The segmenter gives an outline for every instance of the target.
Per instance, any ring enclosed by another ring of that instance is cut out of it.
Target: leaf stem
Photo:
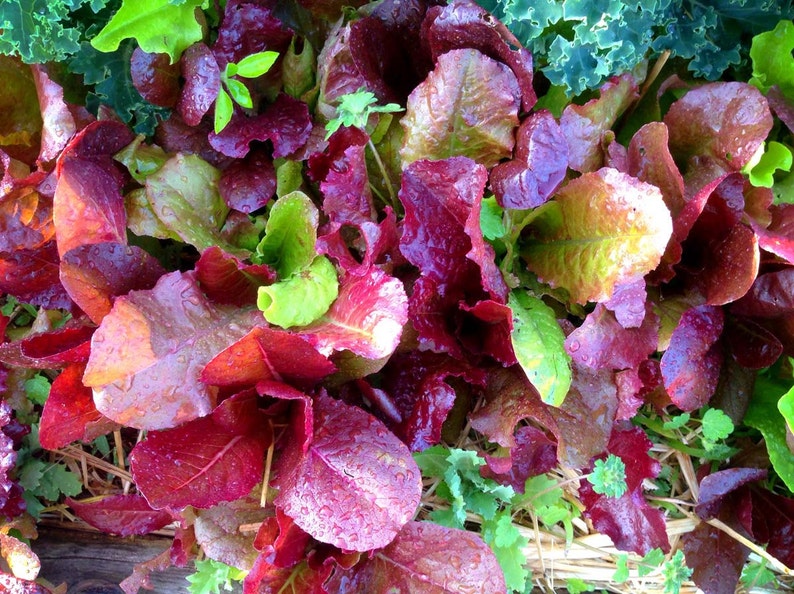
[[[371,138],[369,138],[367,144],[372,152],[373,156],[383,178],[386,189],[389,195],[389,201],[390,205],[394,210],[395,214],[399,213],[397,198],[393,185],[382,160]]]

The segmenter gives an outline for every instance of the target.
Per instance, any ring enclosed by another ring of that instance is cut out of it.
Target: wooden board
[[[39,527],[39,538],[32,542],[32,548],[40,558],[42,566],[40,576],[56,586],[62,583],[68,584],[68,594],[117,594],[123,592],[117,585],[130,575],[135,564],[151,559],[169,547],[169,540],[161,537],[146,537],[122,538],[81,531]],[[193,572],[193,567],[172,568],[164,572],[153,573],[151,577],[154,592],[165,594],[186,592],[185,576]]]

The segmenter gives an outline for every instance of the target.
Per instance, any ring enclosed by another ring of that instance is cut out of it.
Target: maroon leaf
[[[417,351],[412,351],[408,353],[393,355],[384,371],[383,388],[391,398],[403,421],[394,429],[412,451],[420,451],[440,441],[442,426],[454,404],[457,397],[456,390],[447,382],[451,378],[461,378],[470,384],[483,385],[485,381],[485,372],[442,354]]]
[[[490,183],[497,200],[502,207],[514,209],[526,209],[538,207],[547,201],[565,177],[568,165],[568,145],[560,127],[550,112],[543,110],[530,115],[521,125],[517,133],[515,156],[514,160],[495,166],[490,175]]]
[[[42,447],[49,450],[56,450],[78,440],[87,443],[118,428],[117,424],[109,420],[96,410],[91,389],[84,386],[82,381],[85,365],[73,364],[65,368],[53,382],[42,412],[39,430],[39,440]]]
[[[303,337],[281,329],[257,326],[245,336],[215,356],[201,372],[201,381],[207,384],[222,386],[238,386],[254,385],[262,381],[294,382],[308,388],[335,371],[335,367],[326,357],[322,355]]]
[[[172,272],[163,276],[151,290],[133,292],[117,299],[93,337],[92,349],[84,378],[84,384],[94,389],[94,399],[98,410],[115,421],[124,425],[148,429],[162,429],[175,426],[209,413],[215,405],[218,389],[204,384],[198,379],[202,369],[215,355],[240,338],[252,327],[261,322],[261,312],[252,309],[210,303],[200,290],[193,273]]]
[[[196,419],[174,429],[150,432],[145,439],[136,445],[130,455],[131,472],[139,490],[154,509],[182,509],[189,505],[203,509],[211,507],[223,501],[233,501],[245,496],[261,479],[264,468],[264,454],[272,439],[272,433],[257,410],[255,396],[243,393],[222,402],[209,416]]]
[[[174,107],[177,103],[180,94],[179,79],[181,73],[179,65],[170,63],[170,57],[166,54],[145,53],[140,47],[135,47],[130,60],[130,73],[133,84],[142,97],[150,103],[163,107]],[[187,50],[183,59],[187,62],[192,51],[192,47]]]
[[[761,369],[770,366],[777,361],[783,350],[783,345],[774,334],[749,318],[737,317],[729,320],[724,329],[723,339],[732,356],[741,366],[751,369]]]
[[[560,119],[560,125],[568,143],[569,167],[581,173],[595,171],[603,165],[604,156],[602,145],[602,137],[612,126],[620,115],[638,98],[637,85],[631,74],[627,73],[617,77],[613,77],[599,89],[600,97],[592,100],[580,106],[572,104],[566,107]]]
[[[692,156],[707,156],[713,158],[730,170],[737,171],[747,164],[765,140],[772,126],[772,117],[766,100],[760,92],[749,84],[737,82],[716,82],[706,84],[691,90],[682,98],[673,103],[664,118],[670,132],[669,144],[671,153],[678,159],[685,162]]]
[[[343,279],[339,289],[339,295],[328,311],[319,321],[302,330],[302,335],[322,353],[328,355],[332,352],[346,349],[358,355],[372,359],[387,357],[394,351],[399,343],[403,328],[407,320],[407,299],[403,285],[400,281],[386,274],[373,266],[367,273],[356,276],[350,275]]]
[[[691,411],[706,404],[716,389],[723,357],[719,340],[723,327],[724,315],[722,309],[712,306],[701,306],[687,310],[682,316],[670,339],[670,344],[661,359],[661,370],[665,388],[674,404],[684,411]]]
[[[427,13],[423,32],[430,47],[433,60],[437,59],[440,55],[452,50],[462,48],[474,48],[494,59],[502,61],[511,68],[519,83],[522,95],[522,110],[529,111],[537,101],[533,86],[533,67],[531,54],[523,47],[515,48],[515,39],[505,26],[485,10],[470,0],[452,0],[446,7],[431,7]]]
[[[737,314],[760,318],[776,318],[794,312],[794,268],[785,268],[778,271],[765,273],[758,277],[746,295],[731,306],[731,311]]]
[[[642,325],[637,328],[624,328],[617,320],[614,314],[600,302],[587,317],[581,326],[568,335],[565,342],[566,351],[576,362],[594,369],[612,369],[617,370],[636,367],[656,350],[658,336],[659,320],[649,304]]]
[[[90,351],[90,341],[95,330],[94,326],[78,321],[72,321],[58,329],[46,332],[32,334],[23,339],[10,343],[0,344],[0,361],[13,366],[40,369],[52,369],[64,367],[72,363],[85,363]]]
[[[615,430],[610,438],[607,452],[622,458],[626,468],[626,480],[628,491],[618,498],[613,498],[595,493],[590,483],[584,480],[580,487],[580,497],[586,508],[583,514],[590,519],[597,530],[608,535],[619,550],[632,551],[640,555],[645,555],[652,549],[657,547],[667,552],[670,548],[666,530],[666,524],[663,511],[648,504],[643,495],[643,482],[647,479],[655,478],[661,470],[661,465],[647,453],[653,445],[643,431],[637,427],[626,430]]]
[[[751,226],[758,236],[759,244],[761,248],[794,264],[794,205],[784,204],[765,209],[765,214],[771,211],[772,217],[768,227],[764,228],[751,218]]]
[[[518,445],[514,433],[515,428],[522,419],[533,419],[554,433],[557,429],[556,422],[542,402],[539,395],[518,365],[508,369],[501,369],[493,371],[487,375],[484,404],[470,415],[472,428],[486,436],[488,440],[507,448],[513,448]]]
[[[184,53],[181,59],[181,74],[185,82],[175,108],[189,126],[197,126],[213,104],[218,94],[221,84],[219,66],[209,48],[202,43],[196,43],[189,47]]]
[[[236,62],[249,55],[267,50],[283,52],[292,35],[272,13],[272,9],[254,2],[230,2],[224,12],[222,21],[218,31],[218,37],[212,49],[222,67],[228,62]]]
[[[604,451],[607,447],[613,427],[618,406],[617,389],[613,372],[606,370],[596,371],[576,364],[573,367],[573,378],[571,388],[562,405],[556,408],[550,406],[548,410],[556,423],[556,434],[558,445],[558,457],[562,464],[574,468],[584,467],[592,457]]]
[[[137,494],[129,495],[122,494],[91,501],[78,501],[71,498],[66,498],[66,503],[80,519],[104,533],[121,536],[143,535],[162,528],[173,521],[171,512],[152,509],[146,501],[143,496]]]
[[[694,530],[682,536],[684,554],[686,558],[687,566],[693,570],[692,579],[698,587],[705,594],[734,594],[743,568],[749,554],[749,550],[732,536],[719,529],[702,522],[696,526]]]
[[[541,430],[531,426],[522,426],[517,429],[515,433],[516,446],[510,451],[510,455],[505,460],[486,455],[487,466],[480,469],[482,475],[512,486],[517,493],[524,493],[526,480],[531,477],[550,472],[557,465],[557,445]],[[507,468],[503,471],[497,465],[506,461]]]
[[[60,278],[62,284],[74,302],[98,325],[109,312],[116,297],[126,294],[132,290],[151,289],[165,272],[157,260],[139,247],[112,242],[79,245],[63,255],[60,266]]]
[[[123,197],[121,193],[121,181],[116,173],[105,166],[92,160],[75,158],[66,158],[61,163],[53,206],[53,217],[60,256],[81,245],[108,242],[126,244],[126,216]]]
[[[279,509],[276,509],[276,517],[271,516],[265,519],[258,531],[254,543],[254,547],[261,552],[266,562],[280,568],[292,567],[305,558],[310,536],[295,524],[293,520]]]
[[[660,122],[651,122],[640,128],[631,139],[628,150],[628,173],[642,181],[656,185],[661,190],[664,200],[674,219],[678,216],[684,206],[684,180],[673,159],[668,147],[669,133],[667,126]]]
[[[299,149],[308,141],[312,126],[307,105],[282,93],[273,104],[269,105],[263,113],[249,118],[236,112],[231,121],[219,134],[211,133],[209,137],[210,145],[219,152],[229,157],[242,158],[248,154],[251,142],[270,140],[273,145],[273,158],[284,157]]]
[[[72,309],[72,301],[59,280],[59,262],[58,249],[55,241],[50,241],[39,248],[33,249],[21,249],[8,253],[0,253],[0,292],[12,295],[22,302],[44,307],[50,309]]]
[[[722,305],[735,301],[745,295],[755,280],[758,272],[760,259],[758,237],[751,229],[741,224],[736,224],[721,240],[712,242],[703,266],[695,275],[695,284],[706,299],[708,305]]]
[[[26,509],[26,504],[23,498],[23,490],[13,477],[17,456],[17,447],[22,444],[16,442],[14,435],[19,432],[15,431],[17,423],[13,416],[13,412],[10,405],[3,400],[0,404],[0,515],[9,520],[22,514]]]
[[[725,470],[718,471],[708,475],[700,483],[698,501],[695,511],[702,520],[707,520],[718,516],[726,496],[749,483],[765,479],[767,475],[766,469],[746,468],[730,468]]]
[[[255,148],[242,160],[236,160],[222,173],[218,188],[225,203],[231,208],[247,214],[265,207],[276,191],[276,173],[272,161],[261,148]]]
[[[219,246],[212,246],[204,251],[195,266],[196,276],[202,291],[214,302],[227,305],[248,306],[256,303],[258,286],[273,284],[277,278],[277,273],[267,265],[255,265],[245,264],[238,257],[225,253]]]
[[[376,419],[362,410],[322,395],[315,400],[314,439],[305,454],[300,443],[290,442],[276,466],[277,478],[274,484],[280,489],[275,504],[294,520],[296,524],[316,539],[347,550],[365,551],[386,546],[414,514],[421,495],[421,475],[407,448]]]
[[[475,533],[424,522],[409,522],[391,543],[371,558],[348,571],[337,570],[327,585],[329,591],[356,594],[386,594],[393,591],[396,583],[407,590],[431,594],[451,594],[455,592],[477,592],[483,594],[503,594],[506,590],[503,572],[490,548]]]
[[[788,567],[794,566],[794,499],[784,497],[763,489],[752,489],[752,532],[757,541],[768,543],[767,552]]]
[[[614,313],[617,320],[624,328],[640,328],[645,320],[647,295],[645,279],[638,280],[617,286],[612,296],[608,301],[604,302],[605,307]]]

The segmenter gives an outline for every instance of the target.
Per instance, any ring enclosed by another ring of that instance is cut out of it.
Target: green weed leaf
[[[228,93],[222,88],[220,88],[215,102],[214,121],[214,130],[217,135],[227,126],[231,119],[233,112],[233,105],[232,100]]]
[[[236,103],[245,108],[252,108],[253,106],[251,94],[245,84],[238,80],[234,79],[229,79],[225,81],[226,87],[230,96]]]
[[[246,572],[227,565],[219,561],[211,559],[195,560],[195,567],[196,571],[192,574],[185,577],[190,584],[186,590],[192,594],[220,594],[220,587],[227,591],[232,591],[233,587],[233,581],[241,581],[246,577]]]
[[[362,87],[355,92],[340,96],[337,108],[337,115],[326,123],[326,140],[342,126],[351,127],[365,128],[370,115],[374,113],[390,113],[402,111],[401,107],[397,104],[377,105],[377,99],[373,93]]]
[[[662,568],[662,573],[664,580],[664,590],[665,594],[679,594],[681,586],[691,577],[693,570],[686,566],[683,552],[679,549],[670,560],[666,562]]]
[[[25,392],[28,399],[35,404],[43,405],[49,396],[51,385],[48,379],[43,374],[37,374],[25,381],[24,386]]]
[[[716,409],[709,409],[704,414],[702,420],[702,428],[704,440],[714,443],[727,438],[734,430],[734,426],[732,420],[722,410]]]
[[[591,484],[595,492],[611,498],[618,498],[625,494],[627,490],[625,465],[621,458],[613,454],[609,454],[606,459],[599,459],[595,461],[594,468],[591,474],[586,477]]]

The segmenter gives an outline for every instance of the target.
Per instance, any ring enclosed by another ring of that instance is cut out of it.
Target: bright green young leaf
[[[792,54],[794,47],[794,24],[789,20],[781,20],[774,30],[756,35],[753,39],[750,54],[753,66],[753,77],[750,82],[763,92],[767,92],[771,86],[777,85],[783,93],[790,98],[794,98],[794,58]]]
[[[780,399],[777,406],[780,413],[783,417],[790,431],[794,434],[794,387],[788,391]]]
[[[752,398],[744,419],[745,424],[760,431],[764,438],[771,463],[777,473],[790,490],[794,490],[794,459],[786,441],[786,420],[778,407],[781,397],[789,393],[784,386],[763,376],[759,376],[756,381]]]
[[[778,170],[787,172],[791,170],[792,164],[792,154],[790,149],[786,146],[775,141],[770,141],[757,163],[749,170],[748,175],[751,184],[757,187],[761,187],[772,188],[775,182],[774,175]]]
[[[351,127],[365,128],[371,113],[389,113],[402,111],[401,107],[396,104],[377,105],[377,99],[373,93],[362,87],[355,92],[342,95],[339,99],[339,104],[336,109],[337,115],[326,123],[326,140],[342,126]]]
[[[664,578],[664,590],[665,594],[679,594],[681,586],[691,577],[693,570],[686,566],[683,552],[679,548],[669,561],[665,562],[662,568],[662,574]]]
[[[665,557],[664,552],[658,548],[654,548],[645,555],[638,565],[638,573],[639,577],[644,577],[656,571],[663,564]]]
[[[196,155],[177,154],[166,162],[160,169],[146,179],[146,195],[154,213],[166,227],[183,241],[194,246],[200,251],[217,244],[227,252],[243,256],[248,255],[248,251],[240,250],[231,245],[219,234],[230,210],[218,192],[218,183],[221,172]]]
[[[43,405],[49,396],[51,385],[48,379],[43,375],[39,373],[24,382],[24,387],[27,398],[35,404]]]
[[[227,126],[230,121],[233,114],[233,105],[232,100],[228,93],[222,88],[220,88],[215,102],[214,117],[214,131],[217,135]]]
[[[529,572],[524,566],[527,561],[522,549],[528,544],[528,540],[522,536],[512,520],[512,515],[508,508],[497,513],[492,520],[484,521],[482,525],[482,538],[492,549],[504,573],[506,585],[509,591],[524,592]]]
[[[271,324],[285,328],[307,325],[317,320],[328,310],[338,294],[338,281],[335,268],[328,258],[318,255],[308,268],[286,279],[268,286],[261,286],[258,291],[257,307],[262,311],[266,320]]]
[[[425,477],[442,478],[447,470],[452,464],[448,461],[450,450],[442,445],[436,445],[421,451],[413,454],[414,459],[419,467],[423,476]]]
[[[702,420],[702,430],[704,439],[714,443],[725,439],[734,431],[734,425],[731,419],[721,409],[709,409],[704,414]]]
[[[154,173],[162,167],[168,159],[168,155],[163,149],[156,145],[149,145],[144,143],[145,137],[140,133],[133,142],[119,152],[114,155],[114,159],[125,165],[130,173],[137,182],[144,185],[147,177]]]
[[[234,102],[245,108],[253,108],[252,98],[248,89],[241,81],[234,79],[229,79],[225,81],[228,92]]]
[[[256,78],[268,72],[271,68],[277,59],[279,54],[273,51],[266,51],[249,55],[240,60],[236,65],[236,75],[246,78]]]
[[[98,51],[111,52],[117,49],[121,41],[127,38],[135,38],[142,50],[148,53],[167,53],[172,63],[176,62],[186,48],[203,38],[203,31],[195,16],[195,9],[203,4],[204,0],[187,0],[178,6],[168,0],[123,0],[121,7],[108,23],[90,42]]]
[[[688,423],[691,417],[690,413],[686,412],[679,415],[673,417],[662,425],[665,430],[674,430],[679,429],[684,426]]]
[[[280,199],[293,192],[297,191],[301,186],[303,182],[303,165],[301,161],[296,161],[285,159],[279,159],[275,161],[276,169],[277,184],[276,195]]]
[[[528,267],[546,283],[569,290],[573,302],[608,301],[617,285],[644,276],[658,265],[672,233],[671,215],[658,188],[611,168],[604,168],[596,172],[587,173],[571,181],[561,189],[547,210],[530,224],[535,237],[522,253]]]
[[[605,460],[599,459],[595,461],[592,473],[586,477],[591,484],[594,492],[604,495],[611,498],[620,498],[627,491],[625,463],[617,456],[613,454],[609,454]]]
[[[480,225],[484,238],[490,241],[505,237],[506,231],[503,220],[503,209],[499,205],[494,197],[490,196],[483,199],[480,214]]]
[[[566,578],[566,589],[569,594],[581,594],[585,592],[591,592],[595,591],[596,587],[595,585],[586,582],[580,578]]]
[[[195,572],[185,578],[190,584],[186,590],[192,594],[220,594],[222,588],[226,591],[231,591],[233,587],[232,581],[242,581],[248,573],[212,559],[195,560]]]
[[[258,262],[270,265],[277,271],[281,279],[286,279],[310,265],[316,256],[315,246],[319,221],[319,212],[310,198],[302,192],[296,191],[276,200],[270,212],[264,237],[257,248]]]
[[[527,293],[515,292],[509,296],[508,304],[512,311],[513,329],[511,333],[511,339],[516,358],[532,384],[538,391],[543,401],[548,404],[558,406],[562,403],[569,390],[572,378],[571,367],[571,359],[564,347],[565,336],[555,317],[554,311],[540,299]]]
[[[630,576],[628,565],[628,554],[622,553],[617,556],[616,563],[616,569],[614,574],[612,577],[612,581],[619,583],[624,583]]]

